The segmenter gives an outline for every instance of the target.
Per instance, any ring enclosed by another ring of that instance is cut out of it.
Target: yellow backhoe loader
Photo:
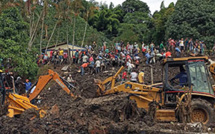
[[[210,65],[209,69],[209,72],[206,64],[208,61],[208,57],[204,56],[205,57],[198,57],[176,58],[169,58],[164,60],[163,67],[163,82],[151,85],[142,84],[131,82],[126,82],[122,84],[119,84],[115,81],[117,77],[123,69],[125,67],[121,67],[117,73],[114,76],[110,77],[103,81],[95,80],[95,82],[98,86],[97,95],[105,95],[122,92],[129,93],[129,99],[136,101],[136,103],[139,108],[143,108],[148,112],[150,102],[154,102],[158,103],[155,117],[157,121],[168,122],[172,121],[189,122],[201,122],[204,124],[211,124],[214,120],[215,96],[211,78],[215,79],[215,64]],[[185,83],[181,83],[181,81],[173,81],[174,75],[178,76],[183,69],[185,73],[182,73],[181,77],[185,77],[186,81]]]
[[[40,76],[38,81],[29,91],[27,95],[27,96],[15,94],[15,86],[14,89],[6,89],[4,82],[3,75],[2,71],[0,71],[0,98],[1,104],[0,102],[1,107],[0,108],[3,108],[3,105],[8,105],[7,110],[8,112],[7,116],[12,117],[16,116],[14,115],[19,115],[25,111],[29,109],[33,109],[40,113],[39,114],[39,115],[41,118],[45,116],[46,112],[30,102],[36,98],[39,94],[49,82],[51,80],[55,80],[57,84],[71,96],[75,99],[76,97],[72,92],[71,90],[76,88],[72,85],[62,78],[55,72],[51,70],[48,70],[48,74],[46,75]]]

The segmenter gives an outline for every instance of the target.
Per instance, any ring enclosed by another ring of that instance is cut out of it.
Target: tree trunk
[[[69,64],[71,64],[71,57],[69,45],[69,36],[68,38],[69,34],[68,36],[69,32],[69,23],[68,25],[69,21],[67,24],[67,42],[68,56]]]
[[[57,37],[55,47],[55,50],[58,43],[59,34],[60,30],[58,29]]]
[[[42,24],[41,32],[40,41],[40,52],[42,55],[42,45],[43,37],[43,33],[44,23],[45,13],[43,11]]]
[[[28,50],[30,51],[35,37],[36,31],[37,33],[37,28],[42,16],[42,11],[37,21],[36,26],[35,25],[34,31],[31,37],[30,38],[30,39],[28,43]]]
[[[31,38],[32,35],[32,15],[30,15],[30,21],[29,34]]]
[[[47,44],[45,52],[46,53],[51,40],[57,26],[58,22],[59,21],[57,21],[52,32]]]
[[[73,26],[73,40],[72,45],[73,45],[72,49],[74,50],[75,40],[75,24],[76,18],[74,14],[74,18],[73,21],[74,19]],[[72,52],[72,57],[74,55]]]
[[[73,40],[72,45],[75,45],[75,25],[76,21],[75,23],[76,19],[75,14],[74,16],[73,29]]]
[[[83,47],[85,39],[87,28],[87,24],[89,23],[86,21],[85,27],[84,34],[81,47]]]

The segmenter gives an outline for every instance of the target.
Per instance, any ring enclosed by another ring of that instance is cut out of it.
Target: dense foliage
[[[215,40],[215,1],[209,0],[178,0],[178,1],[175,7],[175,10],[171,16],[168,20],[167,24],[166,22],[167,28],[165,38],[171,38],[169,37],[176,38],[189,37],[191,38],[203,40],[208,44],[212,46]]]
[[[1,49],[0,57],[7,60],[5,60],[4,59],[4,64],[10,66],[12,66],[13,71],[18,72],[21,76],[27,75],[31,78],[37,74],[37,65],[35,62],[35,57],[34,53],[28,53],[27,48],[27,43],[29,39],[27,32],[28,28],[28,24],[24,21],[19,13],[18,9],[14,8],[10,8],[5,10],[4,10],[0,16],[0,51]],[[13,61],[12,62],[6,63],[8,59],[9,61]]]
[[[0,2],[0,47],[2,51],[0,54],[0,58],[6,59],[9,58],[13,59],[12,66],[19,74],[32,76],[38,71],[35,62],[35,53],[41,53],[42,48],[46,48],[51,45],[57,44],[62,42],[66,42],[81,46],[86,44],[90,44],[94,41],[100,46],[104,41],[108,42],[107,45],[111,45],[115,42],[123,41],[132,43],[137,42],[140,44],[143,40],[146,44],[153,42],[158,45],[162,42],[166,42],[170,38],[178,39],[187,37],[190,38],[204,40],[207,47],[209,48],[214,44],[215,34],[215,0],[178,0],[176,4],[164,5],[164,2],[161,3],[159,11],[156,11],[152,14],[147,4],[140,0],[126,0],[120,5],[115,6],[111,2],[109,6],[105,3],[99,3],[94,0],[87,1],[85,0],[13,0],[8,1],[4,0]]]

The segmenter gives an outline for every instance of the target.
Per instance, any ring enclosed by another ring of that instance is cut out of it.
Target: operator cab
[[[214,96],[214,93],[211,82],[209,72],[205,63],[207,61],[207,57],[190,57],[188,58],[173,58],[167,59],[164,63],[164,72],[163,76],[164,90],[164,101],[165,105],[170,106],[176,106],[177,104],[177,95],[180,97],[185,91],[186,93],[191,86],[192,88],[192,93],[203,94]]]

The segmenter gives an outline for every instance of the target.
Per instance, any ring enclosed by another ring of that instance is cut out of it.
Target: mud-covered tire
[[[40,117],[39,112],[40,111],[35,110],[37,109],[31,108],[26,110],[21,114],[21,118],[24,119],[31,120],[33,118],[39,118]]]
[[[190,118],[191,116],[191,122],[201,122],[206,125],[207,124],[209,124],[213,122],[214,116],[214,111],[212,107],[211,103],[210,103],[207,101],[203,99],[193,99],[191,102],[191,113]]]

